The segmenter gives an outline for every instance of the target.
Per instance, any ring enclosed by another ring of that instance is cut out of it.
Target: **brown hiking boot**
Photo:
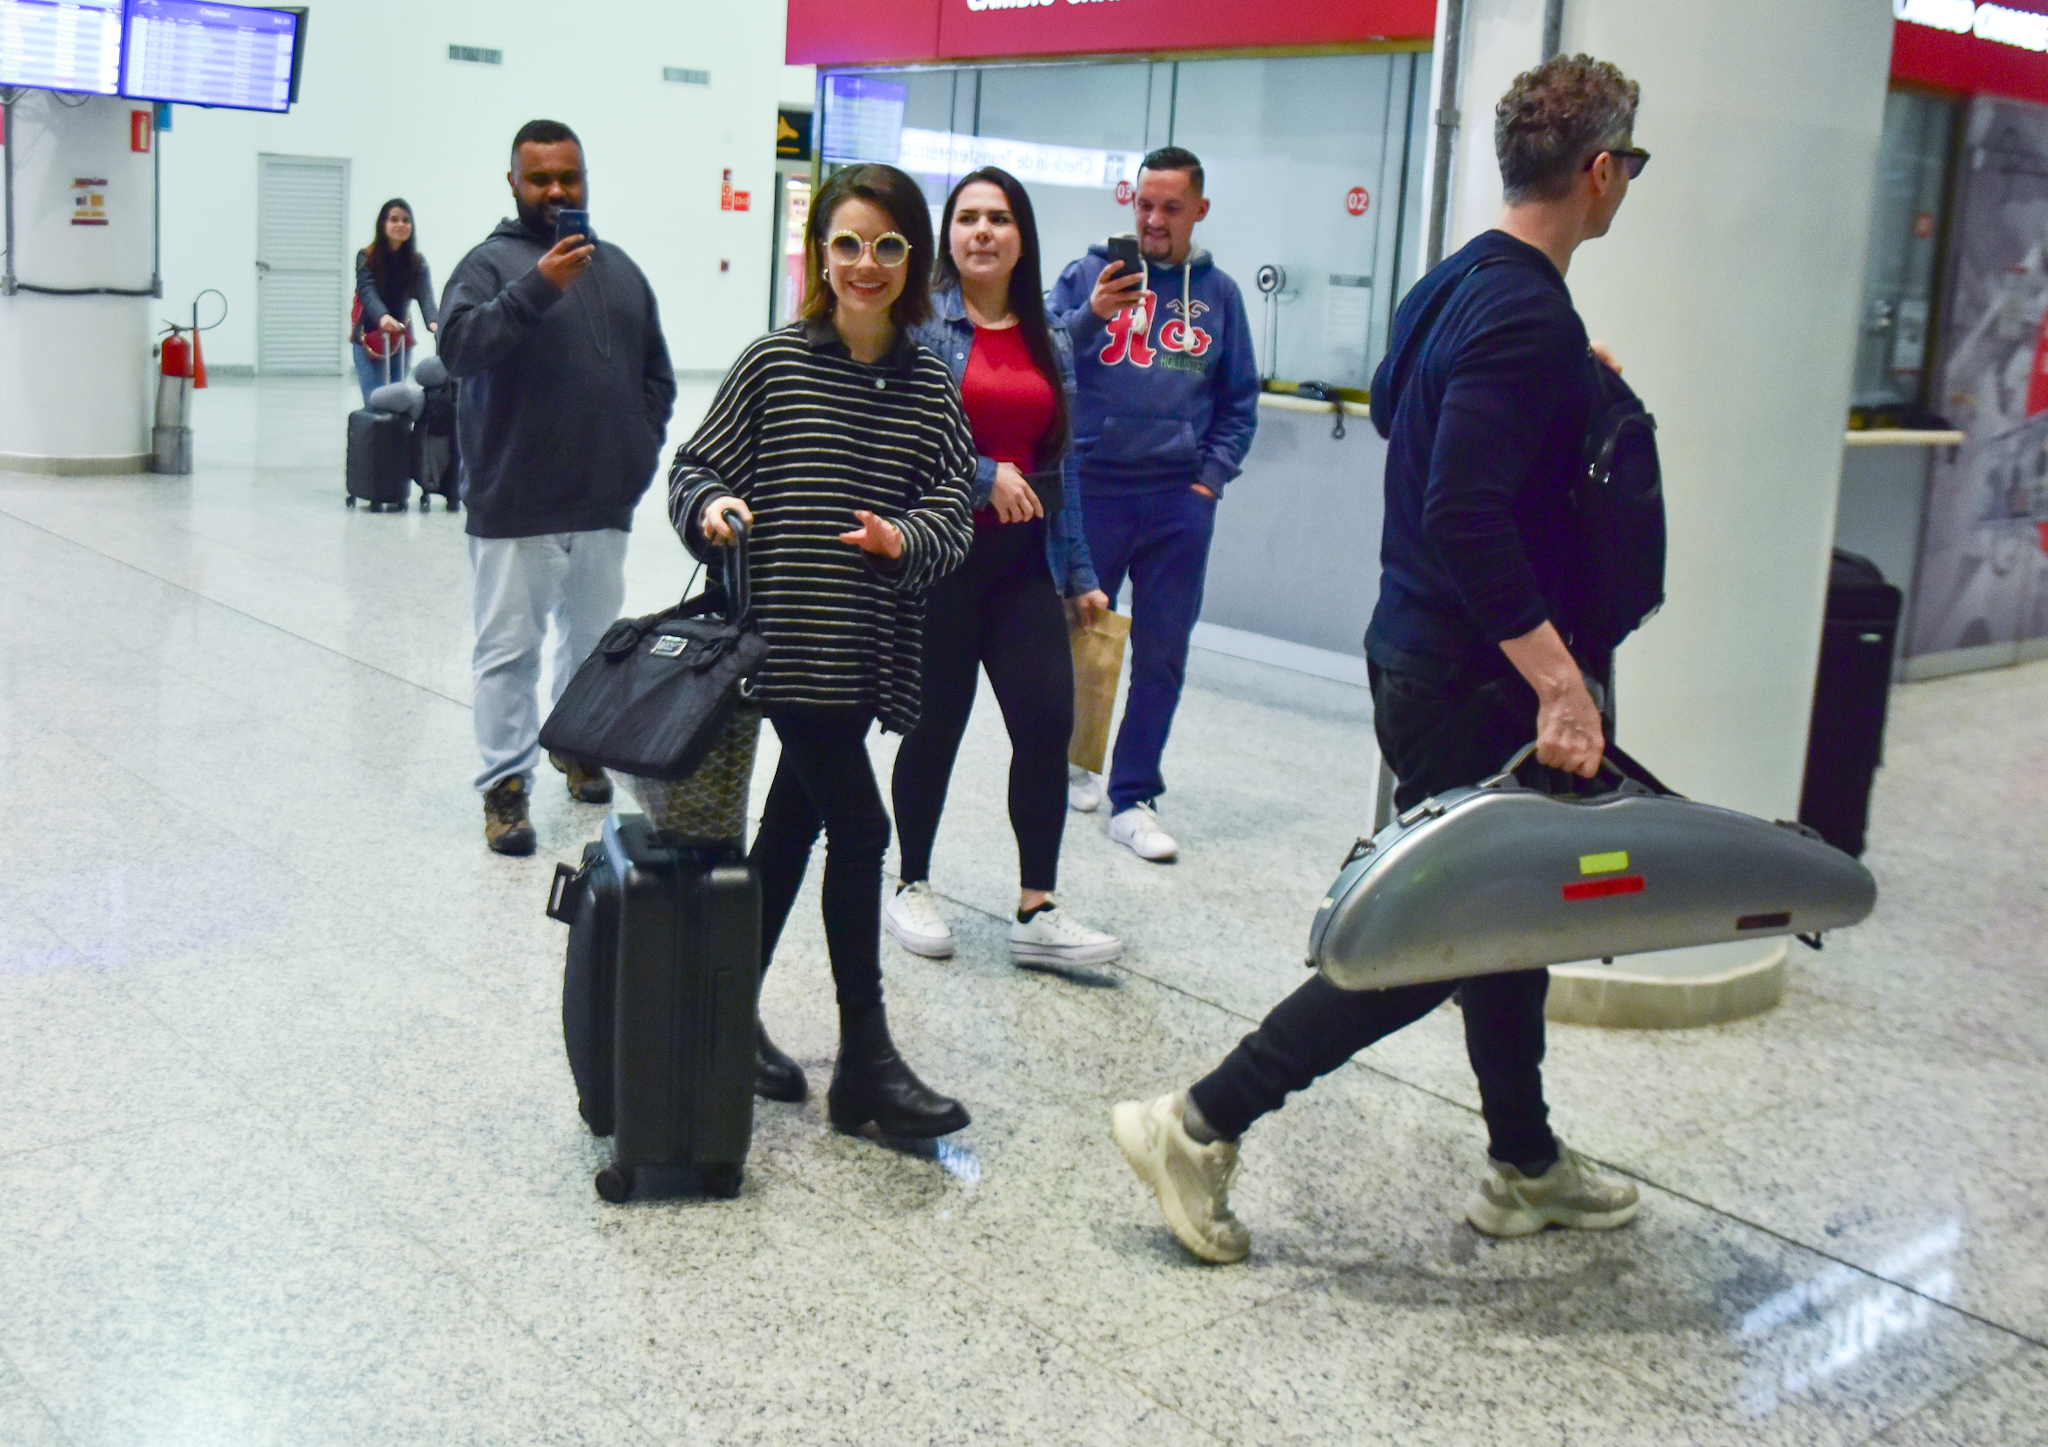
[[[609,804],[613,798],[613,784],[601,767],[582,763],[551,752],[547,755],[552,766],[567,776],[567,787],[570,797],[580,802],[595,804]]]
[[[491,850],[506,855],[531,855],[536,848],[536,835],[528,817],[526,785],[522,776],[514,775],[491,788],[484,796],[485,837]]]

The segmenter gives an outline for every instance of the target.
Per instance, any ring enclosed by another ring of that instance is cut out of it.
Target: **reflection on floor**
[[[1170,1241],[1106,1137],[1111,1102],[1186,1081],[1293,984],[1313,904],[1363,819],[1374,758],[1355,689],[1202,656],[1168,758],[1181,864],[1152,867],[1109,845],[1099,816],[1070,817],[1064,898],[1129,943],[1106,989],[1013,970],[1002,946],[1014,855],[1001,810],[1004,747],[985,700],[962,759],[934,871],[963,948],[953,962],[885,957],[897,1033],[921,1071],[971,1104],[975,1126],[928,1152],[895,1152],[828,1133],[819,1104],[764,1107],[740,1199],[602,1205],[559,1049],[561,930],[540,913],[554,861],[573,858],[602,817],[543,777],[533,860],[488,855],[470,777],[468,584],[460,514],[365,515],[340,505],[341,382],[218,386],[199,399],[200,472],[189,480],[0,478],[0,1444],[845,1443],[2039,1444],[2048,1441],[2048,978],[2040,968],[2048,921],[2048,667],[1957,678],[1899,692],[1869,859],[1885,891],[1875,921],[1800,959],[1784,1006],[1736,1027],[1668,1034],[1552,1033],[1555,1118],[1576,1147],[1643,1182],[1643,1214],[1622,1233],[1489,1242],[1457,1217],[1482,1147],[1455,1016],[1443,1012],[1342,1070],[1251,1135],[1238,1202],[1255,1244],[1244,1267],[1199,1268]],[[813,893],[766,985],[766,1018],[822,1089],[835,1039]],[[676,595],[687,569],[651,504],[630,561],[634,607]]]

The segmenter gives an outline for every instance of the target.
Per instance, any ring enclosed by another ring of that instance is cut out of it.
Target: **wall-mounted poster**
[[[1907,652],[1913,655],[2005,648],[2017,655],[2027,641],[2048,638],[2048,107],[1979,96],[1967,112],[1949,289],[1944,309],[1935,408],[1967,435],[1962,447],[1944,450],[1935,460]]]

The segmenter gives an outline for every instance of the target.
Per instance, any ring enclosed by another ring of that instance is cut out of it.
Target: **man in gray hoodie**
[[[499,854],[530,854],[537,843],[526,805],[538,756],[540,652],[552,625],[555,698],[623,606],[623,559],[634,508],[651,480],[677,391],[654,300],[643,274],[618,245],[578,235],[556,237],[559,213],[588,206],[581,141],[562,123],[535,119],[515,135],[508,178],[519,214],[504,221],[454,269],[442,300],[438,353],[458,383],[457,423],[474,583],[473,717],[482,764],[474,785],[484,794],[485,840]],[[606,804],[613,790],[601,767],[551,756],[578,801]]]

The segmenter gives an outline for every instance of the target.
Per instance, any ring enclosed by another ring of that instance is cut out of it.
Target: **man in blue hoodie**
[[[1575,561],[1567,498],[1600,387],[1593,350],[1563,279],[1578,244],[1604,235],[1648,155],[1630,143],[1640,91],[1613,66],[1583,56],[1555,58],[1518,77],[1496,108],[1495,138],[1507,205],[1498,223],[1427,274],[1402,302],[1372,390],[1372,420],[1389,442],[1380,598],[1366,636],[1377,733],[1402,809],[1491,774],[1534,733],[1541,763],[1591,778],[1605,749],[1601,717],[1581,670],[1604,671],[1605,659],[1575,658],[1559,625]],[[1598,1230],[1624,1225],[1638,1209],[1635,1187],[1603,1179],[1551,1132],[1541,1081],[1548,972],[1543,969],[1373,990],[1343,991],[1318,974],[1283,1001],[1215,1070],[1185,1091],[1115,1107],[1113,1136],[1182,1242],[1206,1261],[1239,1261],[1249,1252],[1248,1234],[1227,1204],[1243,1131],[1295,1092],[1457,995],[1489,1136],[1488,1169],[1465,1207],[1468,1221],[1491,1236],[1521,1236],[1553,1225]]]
[[[1179,847],[1159,825],[1153,805],[1164,789],[1161,758],[1184,681],[1189,643],[1199,613],[1218,500],[1225,485],[1238,474],[1256,428],[1259,381],[1248,322],[1239,289],[1192,240],[1193,228],[1209,212],[1201,163],[1191,152],[1170,145],[1144,157],[1133,204],[1143,268],[1128,272],[1099,244],[1065,269],[1048,300],[1073,336],[1077,372],[1073,427],[1087,541],[1103,590],[1114,599],[1130,580],[1131,679],[1109,777],[1110,837],[1149,861],[1171,860]],[[1069,798],[1078,808],[1095,808],[1092,780],[1077,779]]]

